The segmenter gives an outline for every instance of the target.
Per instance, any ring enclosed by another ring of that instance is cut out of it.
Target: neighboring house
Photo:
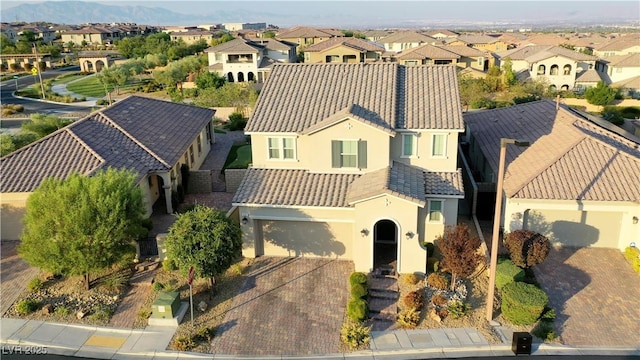
[[[366,40],[368,40],[374,42],[379,42],[379,40],[393,33],[392,31],[384,30],[367,30],[360,32],[360,33],[365,36]]]
[[[575,83],[574,89],[573,89],[576,94],[583,94],[588,88],[597,86],[597,82],[604,81],[601,76],[599,72],[594,69],[590,69],[579,74],[578,73]]]
[[[623,95],[628,96],[634,99],[640,99],[640,75],[631,78],[612,83],[611,86],[615,88],[621,89]]]
[[[99,27],[91,26],[78,29],[67,30],[61,33],[61,39],[64,44],[73,43],[77,45],[83,45],[83,43],[94,45],[100,45],[113,44],[114,41],[121,38],[118,30],[113,28]]]
[[[636,34],[627,35],[615,38],[598,46],[594,48],[593,54],[601,58],[606,58],[611,56],[624,55],[635,53],[640,53],[640,35]]]
[[[296,60],[295,54],[295,45],[284,41],[279,41],[275,39],[260,39],[252,40],[240,38],[232,40],[204,50],[208,55],[209,71],[216,72],[227,79],[230,82],[237,82],[254,81],[261,84],[268,76],[273,64],[279,62],[291,62]]]
[[[151,215],[155,203],[169,213],[173,213],[172,194],[182,182],[181,168],[184,163],[192,170],[198,170],[214,142],[212,121],[215,111],[203,108],[136,96],[130,96],[75,122],[0,159],[3,175],[0,182],[2,235],[3,240],[18,240],[22,230],[21,222],[29,195],[48,177],[64,178],[75,172],[90,176],[100,170],[110,167],[134,170],[146,204],[146,214]]]
[[[501,38],[485,35],[459,35],[458,37],[445,39],[445,43],[448,45],[460,45],[472,47],[482,51],[498,52],[507,50],[508,48],[506,43],[500,39]]]
[[[299,26],[288,29],[279,30],[276,36],[277,39],[286,41],[290,43],[298,44],[298,50],[301,50],[306,47],[312,45],[325,41],[333,37],[339,37],[344,35],[338,31],[327,29],[319,29],[308,27]]]
[[[377,41],[379,43],[383,45],[386,51],[399,52],[426,44],[436,45],[442,43],[442,41],[414,31],[398,31]]]
[[[526,46],[524,47],[511,50],[495,54],[497,61],[497,65],[501,66],[506,59],[511,59],[512,63],[512,69],[517,73],[525,73],[531,80],[543,79],[547,81],[550,87],[561,90],[572,90],[579,75],[585,71],[594,68],[597,58],[594,56],[588,55],[557,46]]]
[[[434,29],[436,30],[431,30],[423,32],[426,35],[435,39],[442,40],[449,38],[454,38],[460,35],[459,33],[444,29],[440,30]]]
[[[562,34],[548,33],[543,34],[531,34],[526,37],[526,40],[519,42],[518,47],[523,47],[525,46],[536,45],[559,46],[568,42],[568,38]]]
[[[441,48],[458,55],[457,66],[464,69],[469,68],[480,71],[487,71],[490,65],[490,62],[493,58],[489,52],[485,52],[471,47],[450,45],[442,45]]]
[[[354,37],[336,37],[308,47],[303,50],[305,63],[333,63],[337,62],[348,63],[358,63],[380,61],[384,51],[383,47],[374,43]]]
[[[630,243],[640,238],[640,227],[637,223],[640,216],[640,156],[639,143],[619,135],[598,124],[588,120],[569,108],[549,100],[544,100],[494,110],[466,113],[464,117],[470,160],[477,181],[486,185],[493,184],[495,192],[501,138],[511,138],[531,142],[530,148],[507,145],[504,184],[504,210],[501,220],[505,232],[523,228],[537,231],[550,238],[552,243],[567,246],[587,246],[623,249]]]
[[[432,241],[443,232],[444,226],[457,224],[458,202],[463,196],[461,172],[457,168],[457,138],[463,127],[455,66],[405,66],[394,63],[361,63],[357,64],[275,64],[244,132],[251,137],[253,162],[234,197],[231,214],[240,220],[243,237],[243,255],[249,257],[265,255],[338,258],[353,260],[356,271],[369,271],[390,265],[400,273],[425,272],[427,254],[422,242]]]
[[[183,41],[187,44],[194,44],[203,40],[208,44],[209,44],[214,37],[215,32],[201,29],[196,29],[192,30],[173,32],[169,34],[172,41],[177,41],[181,39]]]
[[[640,52],[624,55],[617,55],[611,56],[598,60],[595,68],[600,73],[602,78],[609,84],[618,82],[640,76]]]
[[[1,23],[0,26],[0,34],[7,36],[7,37],[10,41],[14,43],[18,40],[18,36],[17,32],[10,24],[6,23]]]
[[[450,64],[457,65],[457,62],[460,57],[459,55],[444,49],[440,47],[428,44],[413,48],[408,49],[396,55],[396,61],[403,65],[446,65]]]
[[[35,26],[25,25],[27,26],[22,26],[17,29],[17,34],[18,36],[22,35],[25,31],[29,31],[33,33],[36,38],[41,38],[43,42],[47,44],[51,44],[56,38],[56,33],[54,30],[47,27],[39,26]]]
[[[223,23],[222,26],[225,30],[230,31],[253,30],[262,30],[267,28],[267,24],[265,23]]]

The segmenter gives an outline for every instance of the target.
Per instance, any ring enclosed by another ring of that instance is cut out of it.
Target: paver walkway
[[[339,336],[349,295],[348,290],[348,276],[353,270],[353,264],[348,261],[323,259],[261,257],[257,259],[239,293],[234,299],[230,309],[212,342],[212,352],[216,354],[239,355],[305,355],[338,353]]]
[[[133,328],[139,312],[143,303],[148,297],[152,290],[151,286],[156,272],[159,268],[159,262],[144,262],[137,265],[136,271],[129,281],[130,285],[128,289],[109,322],[108,326],[115,328]]]
[[[18,298],[25,289],[28,281],[39,273],[38,269],[32,267],[17,255],[17,247],[20,241],[0,241],[0,251],[1,255],[0,266],[0,315],[6,312]]]
[[[565,248],[560,250],[552,249],[547,260],[534,268],[536,278],[549,296],[549,304],[555,309],[557,316],[556,324],[564,344],[578,346],[586,345],[619,346],[629,345],[640,348],[640,276],[634,272],[619,250],[598,248]]]
[[[202,170],[213,170],[213,187],[212,191],[217,192],[223,192],[227,190],[224,182],[222,179],[221,171],[223,167],[230,149],[234,143],[234,142],[243,140],[245,137],[243,131],[228,131],[224,134],[216,133],[214,134],[215,140],[214,144],[213,144],[209,153],[201,166]]]

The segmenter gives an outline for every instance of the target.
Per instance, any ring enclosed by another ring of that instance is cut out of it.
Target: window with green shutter
[[[359,168],[363,169],[367,167],[367,145],[366,141],[350,140],[332,140],[332,168]]]

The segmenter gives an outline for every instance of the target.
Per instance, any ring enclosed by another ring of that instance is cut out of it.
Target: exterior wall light
[[[408,238],[406,239],[410,239],[414,237],[416,235],[411,231],[408,232],[404,235]]]
[[[365,228],[363,228],[360,232],[363,237],[368,235],[369,234],[369,230]]]
[[[632,220],[633,222],[633,224],[638,224],[639,218],[637,216],[633,216]]]
[[[245,225],[248,223],[248,219],[245,215],[241,220],[241,222],[244,226]]]

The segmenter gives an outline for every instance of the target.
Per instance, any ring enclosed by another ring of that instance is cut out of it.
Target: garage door
[[[537,210],[526,210],[524,218],[524,228],[532,230],[548,236],[553,243],[560,243],[565,246],[582,247],[592,246],[597,247],[617,248],[618,246],[622,214],[618,212],[586,211],[544,210]]]
[[[273,221],[259,220],[262,241],[258,241],[257,251],[262,244],[263,255],[278,256],[292,256],[325,257],[351,259],[351,253],[352,223],[336,223],[301,221]]]

